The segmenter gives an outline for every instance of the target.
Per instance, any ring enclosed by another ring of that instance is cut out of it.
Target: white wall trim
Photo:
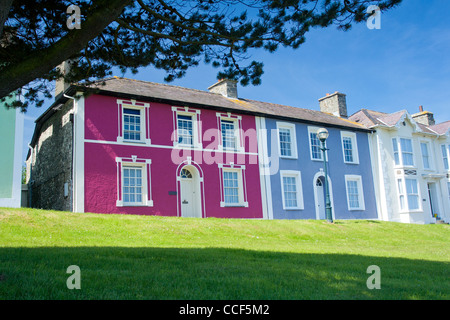
[[[84,172],[85,164],[84,150],[85,126],[85,97],[81,94],[74,100],[74,136],[73,173],[73,212],[84,213],[85,198],[84,194],[85,188],[85,170]]]

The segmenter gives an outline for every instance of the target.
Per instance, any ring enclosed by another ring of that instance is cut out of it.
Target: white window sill
[[[133,145],[151,145],[151,141],[150,139],[142,140],[131,140],[123,139],[122,137],[118,137],[117,140],[117,142],[125,144]]]
[[[123,201],[116,200],[116,206],[119,207],[153,207],[153,200],[146,201],[148,202],[146,203],[123,203]]]
[[[221,202],[220,205],[220,207],[248,207],[248,202],[241,203],[235,204],[227,204],[223,202]]]
[[[420,213],[424,213],[424,211],[420,209],[417,210],[403,211],[398,212],[401,214],[409,214]]]
[[[352,162],[344,161],[345,164],[355,165],[359,165],[361,163],[357,162]]]

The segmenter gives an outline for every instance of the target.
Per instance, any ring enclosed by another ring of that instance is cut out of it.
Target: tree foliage
[[[216,0],[92,0],[88,1],[54,0],[5,0],[0,6],[0,98],[16,90],[23,89],[24,99],[9,106],[25,109],[31,104],[42,105],[44,97],[51,97],[53,81],[61,77],[70,82],[91,81],[110,75],[113,68],[136,73],[143,67],[152,67],[166,71],[166,82],[184,76],[188,69],[202,62],[210,63],[219,69],[217,77],[239,80],[241,85],[260,85],[263,72],[263,62],[251,60],[251,50],[258,49],[274,52],[281,46],[297,49],[305,40],[305,34],[313,28],[324,28],[334,24],[341,30],[349,30],[353,24],[365,21],[370,14],[365,11],[370,4],[376,4],[382,11],[390,9],[399,4],[401,0]],[[71,5],[78,5],[81,13],[81,28],[70,30],[66,23],[70,16],[66,9]],[[73,63],[70,73],[63,75],[57,67],[61,62],[69,60]]]

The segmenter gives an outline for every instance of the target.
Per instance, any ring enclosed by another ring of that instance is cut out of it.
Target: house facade
[[[359,125],[346,120],[346,99],[344,94],[336,92],[319,100],[322,112],[309,110],[300,119],[288,121],[271,118],[265,118],[265,126],[267,130],[267,151],[270,159],[267,169],[270,173],[266,175],[267,184],[271,186],[271,190],[268,194],[268,207],[269,215],[275,219],[325,219],[325,178],[323,153],[321,149],[321,144],[317,136],[317,131],[321,128],[326,128],[330,135],[326,141],[327,178],[333,219],[378,219],[376,204],[369,147],[369,131],[364,129]]]
[[[435,223],[439,221],[450,222],[450,205],[449,198],[450,194],[449,165],[449,136],[450,122],[436,125],[432,113],[421,109],[419,113],[411,114],[404,110],[389,114],[370,110],[362,109],[349,118],[354,121],[363,124],[367,127],[375,130],[374,134],[369,137],[373,156],[372,160],[378,209],[382,220],[410,223]]]
[[[41,137],[47,133],[50,122],[58,127],[52,131],[62,133],[45,139],[47,144],[60,143],[66,125],[65,140],[69,141],[62,163],[65,178],[56,179],[54,186],[34,193],[35,206],[49,205],[46,199],[51,192],[54,198],[53,203],[60,203],[60,209],[78,212],[117,213],[190,217],[263,218],[262,209],[255,116],[240,113],[238,109],[211,108],[214,102],[207,99],[221,99],[217,94],[125,79],[111,78],[105,87],[91,88],[94,92],[84,96],[81,87],[70,87],[55,105],[38,121],[41,127],[34,140],[34,157],[30,155],[29,167],[34,167],[33,183],[35,187],[46,186],[36,174],[45,164],[50,165],[55,156],[48,147],[47,158],[41,153],[45,147]],[[235,103],[227,101],[231,106]],[[59,192],[51,191],[59,188]]]
[[[318,128],[326,127],[330,134],[327,142],[328,172],[333,219],[378,219],[374,195],[368,136],[372,130],[346,119],[345,95],[337,93],[320,100],[321,111],[310,110],[238,98],[235,81],[222,80],[203,91],[115,77],[88,86],[72,85],[64,88],[52,106],[37,120],[28,160],[33,206],[46,208],[79,212],[110,213],[196,217],[279,219],[325,219],[324,167],[321,154],[318,150],[316,134]]]
[[[0,142],[0,171],[0,207],[21,207],[21,189],[22,155],[24,121],[24,117],[19,109],[7,109],[4,104],[0,103],[0,133],[1,137]],[[5,102],[10,102],[18,97],[14,94]]]

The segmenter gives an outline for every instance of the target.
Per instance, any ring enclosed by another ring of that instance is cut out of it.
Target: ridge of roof
[[[289,118],[293,120],[314,122],[324,124],[331,126],[346,127],[350,127],[357,130],[371,131],[364,126],[355,122],[316,110],[283,105],[275,103],[241,98],[236,99],[224,97],[220,94],[207,91],[147,81],[118,77],[112,77],[98,80],[90,84],[76,84],[76,86],[83,88],[94,88],[106,92],[140,96],[143,98],[150,98],[175,102],[180,102],[184,104],[193,104],[207,106],[215,108],[222,108],[243,111],[268,116]],[[141,84],[141,88],[125,87],[120,82],[132,82]],[[107,86],[110,81],[110,87],[101,87],[100,84],[106,83]],[[180,92],[188,92],[192,95],[181,95]],[[154,88],[155,92],[144,92],[153,89],[145,86]],[[178,90],[171,92],[166,90]]]

